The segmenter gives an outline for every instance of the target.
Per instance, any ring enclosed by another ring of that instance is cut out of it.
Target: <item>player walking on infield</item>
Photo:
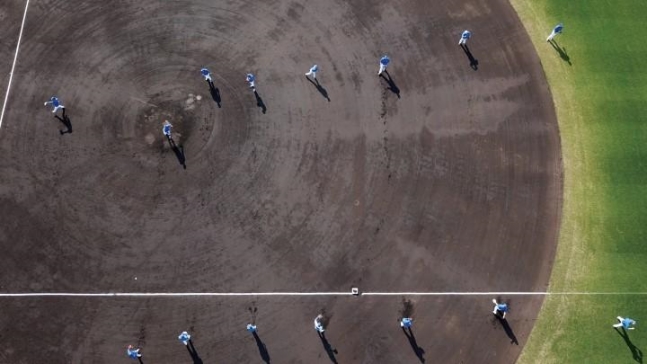
[[[211,75],[209,70],[206,68],[202,68],[200,72],[201,72],[201,75],[206,79],[204,80],[211,84],[212,80]]]
[[[163,126],[163,130],[162,128],[163,133],[167,138],[170,142],[172,139],[172,124],[167,120],[165,120]]]
[[[140,348],[136,348],[132,345],[128,345],[127,350],[127,356],[135,360],[139,360],[141,364],[142,361],[141,356],[142,358],[142,354],[140,352],[141,349]]]
[[[471,36],[471,32],[467,30],[464,30],[462,33],[458,43],[460,46],[465,47],[467,46],[467,42],[470,38]]]
[[[390,58],[386,55],[385,55],[381,57],[379,62],[380,66],[378,73],[378,77],[379,76],[384,72],[385,72],[390,62]]]
[[[254,93],[256,91],[255,86],[255,76],[252,74],[250,73],[246,75],[246,80],[249,84],[249,88],[251,88]]]
[[[183,331],[178,337],[178,340],[182,342],[185,346],[189,346],[188,345],[191,340],[191,336],[187,331]]]
[[[319,314],[314,320],[314,327],[316,331],[320,334],[323,334],[325,330],[322,320],[324,318],[322,314]]]
[[[555,26],[549,36],[547,37],[546,42],[550,42],[555,36],[562,33],[563,29],[563,25],[564,24],[560,23],[559,24]]]
[[[502,319],[505,319],[506,314],[508,311],[508,305],[505,303],[498,303],[496,299],[493,299],[492,302],[493,302],[495,306],[494,307],[493,314]]]
[[[314,64],[309,70],[309,72],[305,73],[305,77],[312,76],[313,80],[317,81],[316,80],[316,75],[319,69],[318,70],[318,65]]]
[[[221,99],[219,91],[219,89],[215,87],[212,78],[210,71],[206,68],[202,68],[200,71],[202,76],[208,84],[209,86],[210,93],[213,99],[217,104],[220,109],[221,106]]]
[[[400,326],[404,329],[411,329],[413,322],[413,320],[414,319],[406,317],[408,318],[403,317],[402,319],[401,317]]]
[[[43,104],[46,106],[50,104],[54,107],[53,108],[52,112],[55,113],[60,109],[61,109],[65,110],[65,106],[63,106],[60,102],[60,101],[56,96],[52,96],[49,101],[47,101]]]

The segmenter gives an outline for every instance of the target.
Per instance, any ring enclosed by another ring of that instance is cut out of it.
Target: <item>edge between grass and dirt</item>
[[[647,44],[635,38],[647,13],[647,3],[634,0],[611,2],[600,0],[576,0],[569,2],[554,0],[511,0],[539,55],[554,101],[560,132],[564,173],[563,211],[558,245],[548,292],[647,292],[644,269],[647,265],[647,225],[643,216],[647,216],[647,146],[647,127],[641,122],[647,114],[647,73],[642,69],[647,57]],[[641,327],[641,319],[647,323],[647,295],[614,295],[547,296],[531,334],[519,359],[519,363],[643,363],[641,347],[647,349],[647,327]],[[626,333],[612,329],[617,315],[625,315],[638,320],[637,329]],[[560,22],[565,25],[563,34],[556,37],[557,46],[547,43],[546,38],[553,26]]]

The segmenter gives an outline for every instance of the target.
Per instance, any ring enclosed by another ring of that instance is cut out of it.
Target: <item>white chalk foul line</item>
[[[154,292],[150,293],[142,292],[123,292],[101,293],[59,293],[0,293],[0,297],[225,297],[248,296],[351,296],[352,292],[233,292],[229,293],[221,292],[186,292],[182,293],[164,292]]]
[[[350,292],[118,292],[96,293],[76,293],[54,292],[32,293],[0,293],[0,298],[7,297],[239,297],[252,296],[256,297],[265,296],[283,297],[294,296],[311,297],[334,296],[451,296],[610,296],[647,295],[647,292],[507,292],[503,291],[501,292],[361,292],[357,294]]]
[[[16,47],[14,58],[11,70],[3,105],[2,110],[0,114],[0,128],[1,128],[5,113],[6,107],[8,100],[12,83],[14,73],[17,62],[21,41],[23,34],[25,24],[30,0],[27,0],[26,3],[22,21],[20,30],[18,40]]]
[[[372,296],[497,296],[495,295],[504,296],[547,296],[570,295],[647,295],[647,292],[509,292],[504,291],[500,292],[362,292],[361,295]]]

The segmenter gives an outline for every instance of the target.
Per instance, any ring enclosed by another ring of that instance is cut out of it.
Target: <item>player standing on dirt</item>
[[[496,299],[493,299],[492,302],[493,302],[495,306],[494,307],[493,314],[498,316],[502,319],[505,319],[506,314],[508,311],[508,305],[505,303],[498,303]]]
[[[139,359],[141,363],[141,360],[142,355],[140,352],[141,349],[140,348],[136,348],[132,345],[128,345],[127,350],[127,354],[130,358],[135,359]]]
[[[467,30],[464,30],[462,33],[458,43],[461,46],[466,46],[466,44],[468,40],[471,36],[471,32]]]
[[[209,84],[210,83],[212,82],[211,74],[210,76],[210,71],[206,68],[202,68],[201,70],[201,74]]]
[[[314,327],[315,329],[318,333],[323,334],[325,330],[322,320],[323,320],[323,316],[324,315],[320,314],[314,319]]]
[[[310,69],[309,72],[305,73],[305,77],[312,76],[313,79],[316,80],[316,74],[318,71],[318,65],[314,64]]]
[[[246,75],[246,80],[249,84],[249,86],[255,93],[255,76],[252,74],[250,73]]]
[[[412,326],[413,322],[412,318],[405,318],[403,317],[400,322],[400,326],[404,329],[410,329]]]
[[[53,111],[51,112],[55,113],[60,109],[65,109],[65,105],[64,107],[60,102],[60,101],[56,96],[52,96],[49,101],[45,102],[44,104],[46,107],[49,103],[50,104],[53,106]]]
[[[172,139],[172,124],[167,120],[165,120],[163,126],[163,130],[162,128],[163,133],[167,138],[170,142]]]
[[[386,71],[387,67],[390,62],[390,58],[386,55],[382,56],[379,62],[380,64],[379,73],[378,71],[378,76],[382,74],[382,73]]]
[[[178,340],[182,342],[185,346],[189,346],[188,345],[191,340],[191,336],[187,331],[183,331],[178,337]]]

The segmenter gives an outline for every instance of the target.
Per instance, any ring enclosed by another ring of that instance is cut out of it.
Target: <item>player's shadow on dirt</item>
[[[403,332],[407,338],[416,356],[417,356],[421,363],[425,363],[425,359],[424,357],[425,351],[418,345],[412,330],[413,329],[409,328],[407,329],[403,327],[402,330]]]
[[[400,90],[388,72],[388,71],[385,70],[380,76],[382,79],[386,81],[388,86],[387,89],[396,94],[399,99],[400,97]],[[383,75],[387,74],[386,75],[386,76]]]
[[[626,344],[630,350],[632,354],[634,360],[638,363],[643,363],[643,354],[641,350],[633,344],[628,335],[627,331],[623,328],[619,331],[618,328],[614,328],[617,333],[623,338]]]
[[[474,70],[478,70],[479,60],[474,57],[469,48],[465,43],[465,45],[461,44],[461,48],[462,48],[470,63],[470,67]]]
[[[257,332],[252,332],[253,336],[256,342],[261,358],[265,363],[269,364],[270,362],[270,356],[265,344],[262,341],[258,335]]]
[[[552,47],[557,51],[559,55],[562,59],[563,60],[569,64],[569,66],[572,65],[570,58],[567,53],[565,48],[560,47],[558,43],[554,40],[550,40],[549,42]]]
[[[260,96],[256,90],[254,90],[254,94],[256,99],[257,105],[260,109],[261,108],[262,113],[265,114],[267,110],[267,108],[265,104]]]
[[[511,344],[519,345],[518,341],[507,319],[503,318],[499,315],[496,315],[496,320],[499,321],[506,334],[511,341]]]
[[[208,81],[210,92],[212,98],[219,108],[221,108],[221,103],[222,99],[221,98],[219,89],[214,85],[212,81],[208,80]]]
[[[175,142],[172,138],[168,138],[169,142],[170,145],[179,162],[183,167],[185,169],[187,168],[186,164],[186,160],[183,147],[181,146],[178,147]]]
[[[323,97],[327,99],[328,103],[329,102],[331,101],[328,94],[327,90],[322,86],[320,85],[319,81],[315,79],[315,81],[311,80],[309,77],[305,76],[307,80],[315,86],[317,90]]]
[[[203,362],[201,358],[199,356],[193,344],[192,340],[189,340],[188,345],[186,345],[188,351],[192,359],[194,364],[203,364]]]
[[[337,364],[338,364],[336,357],[338,353],[338,351],[331,346],[333,345],[330,344],[325,336],[325,333],[322,333],[318,332],[320,338],[323,346],[332,363]]]
[[[66,116],[66,111],[64,107],[63,110],[62,118],[57,115],[55,115],[55,119],[56,118],[67,128],[64,130],[59,130],[60,134],[62,135],[68,133],[72,133],[72,126],[71,121],[67,115]]]

